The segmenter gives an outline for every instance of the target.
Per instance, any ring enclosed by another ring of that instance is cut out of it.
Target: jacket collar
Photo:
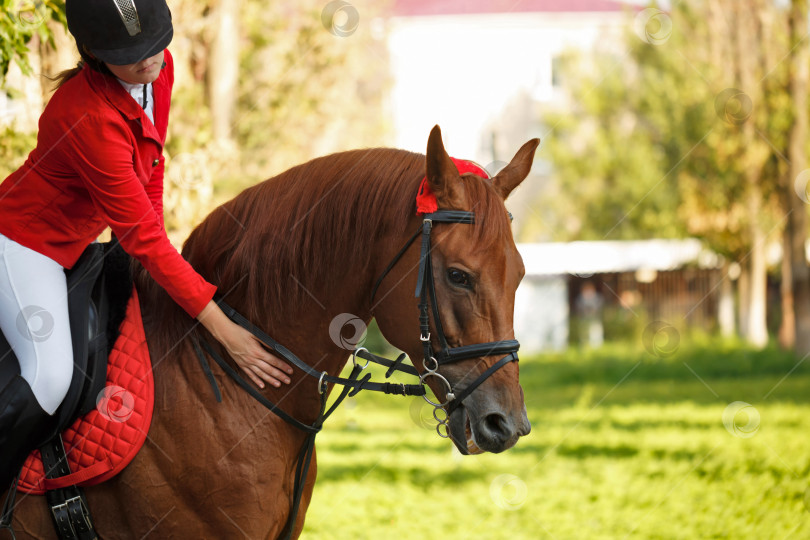
[[[164,142],[168,120],[169,87],[166,74],[162,70],[157,80],[153,81],[154,109],[154,125],[141,107],[114,77],[101,73],[85,65],[82,72],[92,88],[127,119],[136,121],[141,127],[143,136],[152,139],[162,147]]]

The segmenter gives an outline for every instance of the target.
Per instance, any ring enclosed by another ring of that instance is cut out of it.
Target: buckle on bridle
[[[427,336],[422,335],[420,331],[420,341],[425,342],[426,342],[430,341],[430,337],[431,335],[429,331]]]

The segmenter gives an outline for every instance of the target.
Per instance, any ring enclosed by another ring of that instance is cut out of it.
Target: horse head
[[[431,226],[429,254],[432,280],[427,280],[436,293],[430,297],[429,335],[425,336],[412,324],[402,324],[403,319],[417,323],[414,310],[414,284],[419,278],[417,268],[424,267],[424,250],[410,249],[408,263],[401,265],[390,283],[395,283],[375,309],[374,313],[384,337],[408,354],[449,415],[446,423],[448,435],[462,453],[501,452],[511,447],[531,430],[518,377],[518,363],[496,351],[494,345],[514,339],[513,321],[515,292],[524,274],[524,267],[511,233],[510,216],[504,205],[505,198],[528,176],[539,140],[534,139],[524,144],[508,165],[493,178],[487,179],[472,173],[461,174],[445,150],[437,125],[429,136],[426,158],[426,181],[435,196],[439,209],[469,212],[475,216],[473,225],[465,222],[437,223]],[[441,364],[431,357],[422,362],[426,349],[420,337],[428,341],[436,356],[447,350],[466,351],[462,359]],[[473,388],[467,396],[463,390]]]

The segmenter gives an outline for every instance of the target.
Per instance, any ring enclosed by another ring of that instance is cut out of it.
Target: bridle
[[[303,423],[285,412],[278,405],[271,402],[248,382],[205,340],[193,335],[192,344],[218,401],[221,401],[221,394],[206,357],[206,353],[246,392],[262,405],[291,425],[307,434],[298,456],[290,515],[280,538],[291,538],[314,450],[314,441],[324,422],[347,396],[353,396],[362,389],[400,395],[421,396],[432,406],[438,434],[445,438],[449,437],[448,421],[450,416],[472,392],[500,368],[513,361],[518,361],[518,340],[505,340],[455,347],[449,346],[441,324],[433,276],[431,252],[431,231],[434,223],[451,223],[474,224],[474,212],[450,210],[438,210],[424,216],[419,228],[390,262],[374,285],[371,296],[372,301],[383,280],[421,233],[422,238],[416,294],[420,299],[419,308],[420,334],[424,355],[423,362],[424,372],[420,374],[414,367],[402,363],[407,356],[403,353],[394,361],[375,355],[363,347],[352,351],[352,369],[348,377],[333,376],[324,371],[317,371],[225,303],[222,298],[215,298],[219,306],[230,319],[249,331],[275,353],[307,375],[318,379],[318,391],[320,395],[320,413],[312,424]],[[454,390],[447,379],[437,371],[441,366],[469,359],[506,354],[470,384],[460,390]],[[361,372],[368,366],[370,361],[388,368],[385,377],[389,377],[396,371],[419,377],[419,385],[371,382],[369,374],[359,379]],[[446,389],[445,402],[435,402],[427,397],[426,380],[430,377],[437,378]],[[331,407],[326,410],[328,383],[342,385],[343,389]],[[432,312],[441,350],[434,352],[431,341],[430,326],[430,310]],[[366,359],[365,366],[358,363],[357,358]],[[444,412],[444,418],[439,418],[439,410]],[[441,426],[446,428],[442,434]]]
[[[381,283],[421,233],[421,245],[418,275],[415,296],[420,298],[419,306],[420,338],[423,348],[423,366],[425,371],[420,376],[420,382],[423,386],[429,377],[435,377],[446,390],[444,402],[434,402],[426,394],[422,397],[434,408],[433,415],[438,424],[436,428],[439,435],[445,438],[449,437],[447,422],[450,416],[472,392],[498,370],[512,361],[518,361],[519,342],[515,340],[502,340],[456,347],[450,347],[442,327],[433,275],[431,235],[434,223],[445,223],[474,224],[475,220],[474,212],[451,210],[438,210],[423,216],[422,224],[394,257],[377,280],[372,290],[372,302]],[[439,367],[468,359],[505,354],[471,383],[457,392],[445,377],[438,372]],[[431,339],[430,326],[430,314],[432,312],[440,349],[434,352]],[[439,418],[439,411],[444,411],[444,418]],[[446,432],[440,431],[443,425]]]

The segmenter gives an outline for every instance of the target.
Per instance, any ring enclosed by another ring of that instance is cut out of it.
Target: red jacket
[[[109,226],[127,252],[140,261],[153,277],[189,315],[195,318],[212,297],[216,288],[198,275],[170,243],[164,230],[162,205],[164,162],[162,152],[167,130],[173,75],[172,56],[166,50],[165,65],[154,84],[154,126],[142,108],[114,78],[86,67],[56,91],[40,118],[37,145],[23,165],[0,185],[0,233],[25,246],[51,258],[67,269],[72,267],[85,248]]]

